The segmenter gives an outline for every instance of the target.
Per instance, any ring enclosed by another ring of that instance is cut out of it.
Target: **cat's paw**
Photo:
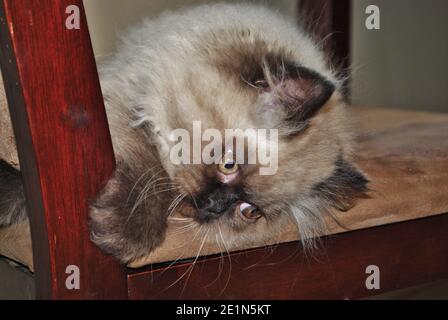
[[[128,263],[132,261],[146,256],[163,241],[165,235],[166,225],[166,215],[163,206],[158,199],[144,199],[137,203],[135,198],[129,196],[132,191],[133,184],[125,178],[120,172],[116,172],[115,176],[110,180],[104,190],[90,208],[90,229],[92,242],[105,252],[115,257],[124,263]]]
[[[146,256],[164,240],[165,226],[154,226],[151,228],[145,226],[146,222],[141,221],[141,224],[133,222],[127,223],[119,216],[122,214],[121,209],[109,207],[107,208],[99,208],[93,205],[91,208],[90,233],[90,237],[93,243],[106,253],[111,255],[118,259],[123,263],[127,263]]]

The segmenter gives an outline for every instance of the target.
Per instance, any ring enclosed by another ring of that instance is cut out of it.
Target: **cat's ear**
[[[320,108],[322,108],[330,98],[335,90],[335,85],[318,73],[305,67],[297,66],[288,66],[284,75],[283,79],[279,79],[278,90],[278,96],[282,104],[286,110],[286,116],[285,120],[291,125],[299,125],[306,121],[315,115]]]
[[[261,88],[265,94],[270,95],[271,101],[265,104],[263,112],[263,118],[272,117],[277,124],[287,128],[288,132],[295,132],[299,131],[306,126],[309,120],[326,104],[333,94],[336,88],[335,84],[317,72],[310,69],[292,64],[283,64],[274,72],[268,71],[264,76],[266,80],[259,83],[265,86]]]
[[[332,175],[312,188],[313,195],[321,199],[330,207],[332,207],[340,211],[346,211],[352,208],[356,204],[357,200],[364,198],[369,198],[368,192],[369,190],[368,185],[369,181],[361,171],[354,165],[350,163],[341,156],[339,156],[335,164],[335,169]]]

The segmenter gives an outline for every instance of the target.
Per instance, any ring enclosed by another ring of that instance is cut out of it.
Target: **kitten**
[[[367,180],[352,162],[353,144],[348,115],[340,91],[341,84],[334,71],[326,65],[322,52],[304,32],[280,15],[263,7],[248,5],[214,4],[166,14],[154,20],[148,20],[125,36],[116,54],[100,66],[100,78],[117,161],[117,171],[91,207],[91,240],[106,252],[125,262],[144,257],[163,242],[168,221],[175,215],[194,224],[207,234],[206,241],[214,241],[218,234],[228,242],[261,244],[275,236],[290,219],[296,220],[303,241],[321,234],[324,228],[322,217],[333,209],[348,210],[367,190]],[[220,164],[173,164],[169,153],[177,142],[171,137],[174,130],[181,128],[191,132],[193,121],[201,121],[204,128],[214,128],[223,134],[226,129],[262,128],[278,130],[278,169],[274,175],[260,175],[261,165],[226,159]],[[17,199],[0,208],[0,224],[6,225],[25,216],[21,186],[15,182],[17,190],[3,195],[4,199]],[[1,175],[0,184],[6,184],[18,174]]]

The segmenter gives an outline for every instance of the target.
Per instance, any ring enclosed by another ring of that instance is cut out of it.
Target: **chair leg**
[[[344,75],[348,79],[348,71],[351,61],[350,53],[351,33],[351,13],[352,11],[351,0],[300,0],[298,8],[299,22],[310,32],[315,36],[316,40],[321,41],[324,49],[333,60],[332,62],[337,66]],[[349,79],[345,86],[346,88],[347,97],[349,93],[348,86]]]
[[[127,280],[125,268],[113,259],[104,255],[90,242],[88,228],[88,204],[99,192],[113,172],[115,161],[101,91],[82,0],[43,1],[39,0],[2,0],[0,8],[0,60],[8,102],[17,143],[32,233],[37,299],[74,299],[127,298]],[[67,28],[66,20],[79,18],[79,29]],[[66,10],[70,6],[78,10]]]

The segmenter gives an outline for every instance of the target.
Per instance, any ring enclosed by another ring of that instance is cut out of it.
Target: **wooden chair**
[[[435,215],[425,218],[344,233],[325,240],[325,254],[319,259],[310,259],[295,242],[233,252],[228,259],[221,260],[219,254],[199,258],[192,270],[192,259],[173,264],[161,263],[134,270],[126,268],[113,259],[101,253],[89,240],[88,227],[88,204],[102,188],[114,170],[115,161],[94,58],[85,16],[81,0],[3,0],[0,10],[0,59],[19,155],[31,224],[36,290],[36,297],[40,299],[129,299],[174,298],[237,298],[241,299],[290,298],[358,298],[448,277],[448,215]],[[365,285],[366,265],[380,265],[382,278],[380,290],[368,290]],[[81,29],[70,30],[65,27],[66,7],[74,4],[81,9]],[[81,283],[79,291],[66,288],[67,266],[79,266]],[[224,270],[233,270],[217,274],[222,262]]]

